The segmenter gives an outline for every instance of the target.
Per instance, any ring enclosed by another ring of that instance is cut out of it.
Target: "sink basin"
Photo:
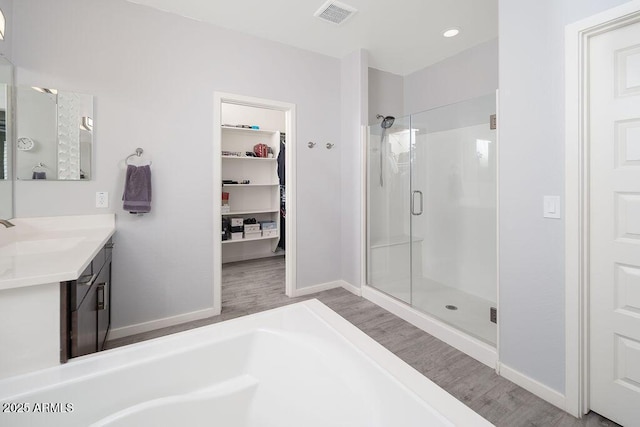
[[[0,247],[0,257],[7,256],[30,255],[47,253],[65,251],[71,249],[79,244],[84,239],[80,237],[74,237],[72,238],[59,238],[36,240],[17,241],[4,246]]]

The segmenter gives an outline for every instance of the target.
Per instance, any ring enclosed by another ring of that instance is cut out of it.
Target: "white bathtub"
[[[317,300],[316,299],[72,360],[67,364],[0,381],[0,426],[179,426],[323,426],[485,426],[492,425]]]

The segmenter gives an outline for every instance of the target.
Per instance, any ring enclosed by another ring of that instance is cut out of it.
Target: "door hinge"
[[[490,114],[490,130],[494,130],[497,129],[497,116],[496,114],[492,114],[491,116]]]
[[[495,307],[491,307],[490,310],[490,321],[497,324],[497,308]]]

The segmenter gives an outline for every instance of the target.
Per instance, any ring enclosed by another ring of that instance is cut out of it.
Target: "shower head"
[[[391,127],[395,121],[395,117],[391,116],[384,116],[379,114],[375,117],[377,117],[377,119],[382,119],[381,126],[383,129],[387,129]]]

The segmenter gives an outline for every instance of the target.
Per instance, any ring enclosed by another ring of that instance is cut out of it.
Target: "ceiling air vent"
[[[357,9],[343,3],[339,2],[330,0],[321,6],[314,14],[314,16],[326,21],[336,24],[341,24],[357,12]]]

